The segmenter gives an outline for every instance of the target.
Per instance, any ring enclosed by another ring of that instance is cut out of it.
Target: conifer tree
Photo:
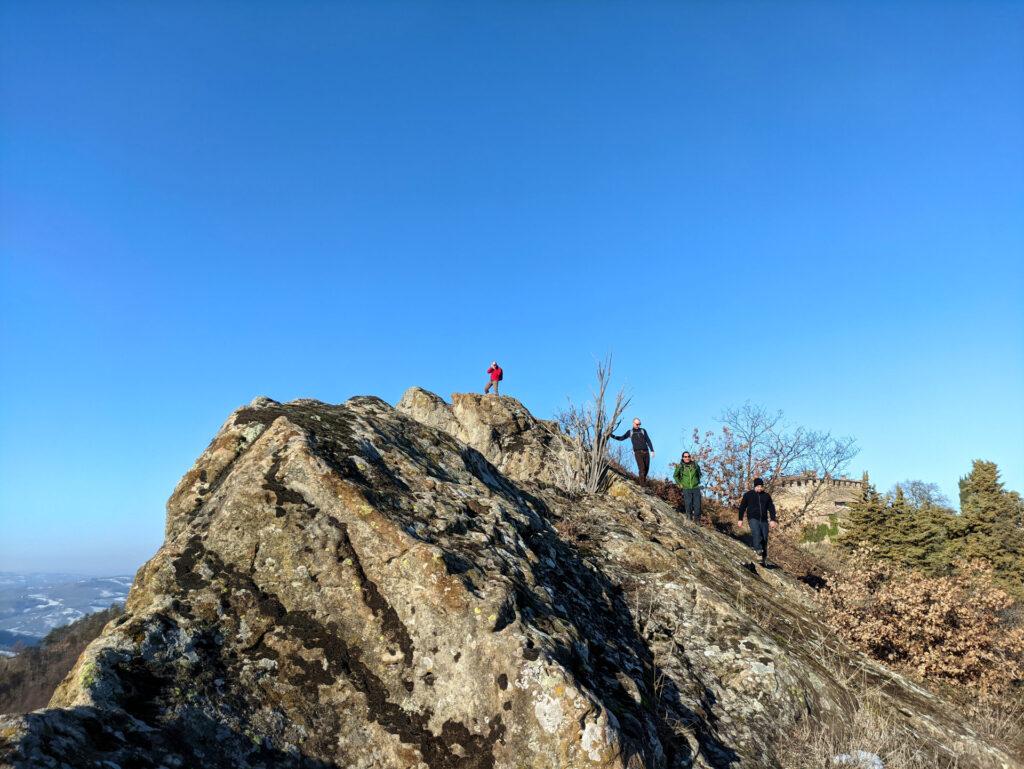
[[[1015,522],[1017,529],[1024,529],[1024,498],[1016,491],[1009,492],[1016,507]]]
[[[886,497],[886,506],[888,514],[888,530],[886,539],[881,544],[879,555],[887,560],[891,560],[907,566],[912,559],[908,551],[914,538],[914,531],[915,523],[912,506],[908,503],[901,487],[897,485],[893,493]]]
[[[946,573],[949,565],[948,548],[948,537],[952,519],[950,511],[926,501],[922,503],[913,502],[905,497],[902,487],[897,486],[890,505],[891,531],[888,552],[890,559],[908,568],[934,576]]]
[[[943,506],[927,503],[918,507],[915,512],[916,523],[914,540],[910,543],[915,567],[931,576],[949,575],[951,569],[950,538],[955,525],[955,516],[952,510]]]
[[[959,481],[961,509],[955,540],[951,545],[954,557],[966,559],[983,559],[992,564],[997,579],[1006,587],[1019,595],[1024,593],[1024,556],[1017,519],[1019,514],[1019,496],[1004,490],[996,463],[975,459],[971,472]]]
[[[862,497],[851,505],[844,526],[845,530],[838,540],[839,544],[849,549],[865,548],[878,557],[888,557],[883,552],[886,548],[884,544],[890,539],[890,526],[889,513],[885,500],[871,484],[865,484]]]
[[[949,531],[954,519],[949,509],[927,503],[918,504],[907,498],[899,485],[888,495],[880,495],[869,485],[863,499],[851,506],[846,531],[840,542],[849,548],[864,547],[877,559],[894,562],[904,567],[933,575],[947,574],[950,562],[948,548]]]

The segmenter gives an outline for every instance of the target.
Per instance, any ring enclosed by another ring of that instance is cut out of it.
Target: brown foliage
[[[25,647],[14,658],[0,658],[0,713],[19,714],[45,707],[57,686],[69,672],[86,646],[97,637],[107,623],[121,614],[122,608],[116,605],[106,610],[89,615],[71,624],[51,631],[38,646]]]
[[[983,693],[998,693],[1024,685],[1024,628],[1010,621],[1011,596],[996,585],[992,568],[981,562],[962,564],[953,575],[932,577],[872,561],[862,554],[852,560],[850,566],[830,578],[830,588],[818,594],[827,606],[830,623],[852,644],[879,660],[930,680],[970,686]]]
[[[682,491],[676,484],[667,480],[659,478],[648,478],[648,489],[656,496],[670,504],[678,511],[682,511],[684,507]]]

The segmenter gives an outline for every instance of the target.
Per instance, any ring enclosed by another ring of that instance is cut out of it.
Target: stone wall
[[[807,501],[813,498],[804,523],[811,524],[827,523],[830,515],[838,514],[842,516],[847,508],[862,496],[865,481],[845,478],[828,478],[822,479],[811,476],[795,476],[780,479],[775,485],[772,496],[781,515],[798,513],[803,509]]]

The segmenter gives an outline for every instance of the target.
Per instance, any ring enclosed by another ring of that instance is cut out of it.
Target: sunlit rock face
[[[567,470],[577,480],[582,473],[583,462],[571,441],[561,433],[554,422],[537,419],[515,398],[469,393],[453,393],[451,405],[431,392],[415,387],[407,390],[396,409],[424,424],[445,432],[477,450],[504,475],[513,481],[565,487]]]
[[[779,574],[754,568],[741,544],[683,522],[674,510],[621,477],[599,496],[568,495],[562,488],[566,470],[583,466],[569,439],[511,398],[457,394],[451,403],[414,387],[395,409],[377,398],[359,397],[338,406],[302,400],[282,405],[264,398],[234,412],[169,500],[165,544],[136,576],[125,612],[85,651],[44,712],[0,720],[0,765],[19,767],[343,767],[347,769],[588,769],[775,766],[775,748],[801,718],[844,719],[853,711],[851,697],[833,671],[836,657],[864,666],[923,749],[939,758],[954,747],[965,755],[959,766],[1018,766],[976,737],[939,699],[845,651],[819,621],[804,587]]]

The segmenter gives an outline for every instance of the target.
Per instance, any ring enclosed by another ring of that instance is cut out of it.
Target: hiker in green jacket
[[[682,461],[677,465],[673,476],[677,485],[682,489],[685,513],[695,522],[699,524],[701,517],[701,496],[700,491],[701,471],[698,464],[693,460],[690,452],[683,452]]]

